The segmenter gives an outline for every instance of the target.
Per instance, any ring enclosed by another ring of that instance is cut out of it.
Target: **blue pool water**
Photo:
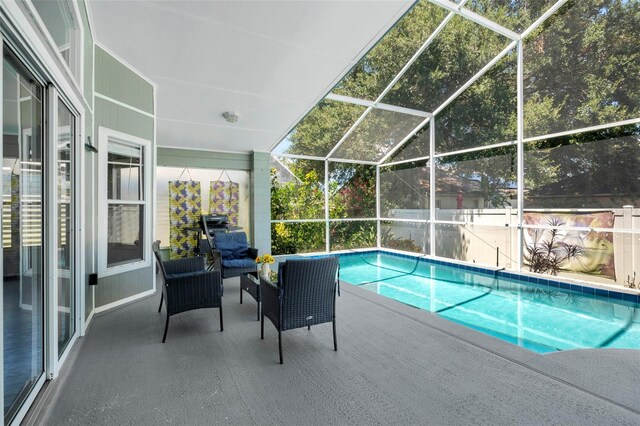
[[[640,349],[640,305],[573,291],[539,285],[524,284],[518,280],[497,276],[493,272],[484,273],[474,272],[457,267],[377,252],[365,252],[340,257],[340,276],[342,280],[406,304],[435,313],[439,316],[539,353],[581,348],[599,348],[603,347]]]

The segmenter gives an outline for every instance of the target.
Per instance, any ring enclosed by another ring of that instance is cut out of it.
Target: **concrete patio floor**
[[[331,324],[283,333],[284,365],[278,365],[277,332],[267,320],[265,324],[265,340],[260,340],[260,325],[255,319],[255,301],[246,295],[244,305],[239,304],[239,279],[225,280],[224,313],[225,331],[219,332],[218,310],[191,311],[172,318],[166,344],[161,343],[165,312],[157,313],[160,294],[94,317],[87,336],[80,340],[62,378],[53,383],[47,407],[37,419],[37,423],[82,425],[91,424],[296,424],[578,424],[583,425],[640,424],[640,351],[599,349],[561,352],[542,356],[345,283],[337,306],[338,352],[332,350]]]

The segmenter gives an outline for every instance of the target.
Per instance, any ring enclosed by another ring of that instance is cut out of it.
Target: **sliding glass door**
[[[2,189],[2,238],[3,260],[2,292],[3,300],[3,379],[5,423],[13,417],[44,373],[44,347],[43,212],[43,88],[12,53],[5,49],[3,53],[3,67],[2,90],[3,94]]]
[[[75,317],[75,293],[73,259],[74,261],[74,237],[73,230],[74,206],[73,199],[74,195],[72,178],[74,165],[75,117],[62,101],[58,99],[57,107],[56,186],[56,205],[57,225],[55,237],[56,241],[57,289],[57,306],[58,358],[62,355],[72,338],[76,330]]]

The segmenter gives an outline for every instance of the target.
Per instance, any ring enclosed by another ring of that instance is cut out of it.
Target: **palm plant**
[[[556,276],[564,263],[576,258],[583,256],[584,252],[583,248],[575,244],[569,244],[559,240],[559,227],[565,224],[561,219],[553,217],[547,223],[553,227],[548,234],[548,238],[544,238],[544,230],[535,230],[533,234],[533,244],[527,245],[526,250],[525,258],[529,265],[529,271],[544,274],[548,274]]]

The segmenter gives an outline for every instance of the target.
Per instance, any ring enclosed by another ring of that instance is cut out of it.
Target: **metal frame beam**
[[[383,167],[389,167],[393,166],[407,163],[425,161],[423,160],[428,160],[432,157],[428,156],[421,156],[423,157],[418,157],[406,160],[401,160],[393,162],[381,164],[378,166]]]
[[[437,108],[433,112],[434,117],[439,113],[484,75],[498,62],[515,48],[518,42],[513,41],[489,62],[475,74],[463,85],[457,90]]]
[[[532,24],[528,28],[523,31],[521,35],[521,39],[523,40],[534,31],[541,25],[552,15],[556,13],[568,0],[559,0],[544,13]]]
[[[521,36],[517,33],[502,26],[470,10],[463,7],[466,2],[462,2],[457,4],[447,0],[427,0],[430,2],[446,9],[469,20],[474,22],[497,33],[515,41],[520,40]]]
[[[378,164],[376,167],[376,180],[375,184],[376,202],[376,235],[377,247],[380,248],[381,246],[381,210],[380,187],[380,167]]]
[[[547,139],[581,133],[600,130],[609,128],[629,125],[638,124],[640,123],[640,118],[635,118],[616,122],[582,128],[538,136],[523,139],[523,143],[527,143]]]
[[[329,162],[325,160],[324,186],[325,209],[325,246],[326,252],[330,252],[330,231],[329,218],[330,214],[329,207]]]
[[[524,236],[522,226],[523,222],[524,196],[524,145],[523,141],[524,123],[524,106],[523,91],[524,81],[523,58],[523,42],[520,40],[517,47],[517,168],[517,225],[518,229],[517,234],[517,270],[521,272],[523,264],[523,248]]]
[[[430,117],[431,113],[424,111],[398,106],[382,103],[376,103],[373,101],[367,100],[331,93],[330,93],[324,98],[339,102],[347,103],[384,110],[422,117]]]
[[[374,161],[348,159],[332,158],[326,159],[323,157],[312,156],[293,154],[275,154],[271,153],[272,156],[278,158],[282,158],[301,159],[317,161],[326,161],[340,163],[358,164],[371,165],[377,165],[378,163]]]
[[[518,42],[512,42],[474,75],[462,86],[448,98],[437,108],[433,112],[432,117],[424,120],[415,128],[398,144],[381,159],[378,164],[382,164],[389,158],[429,122],[433,122],[433,115],[435,116],[445,108],[487,72],[499,61],[510,52],[511,52]]]
[[[453,17],[455,13],[449,13],[427,39],[385,88],[374,102],[375,105],[380,102],[399,80],[433,41],[446,25]],[[326,158],[331,157],[339,148],[360,123],[363,121],[373,108],[373,106],[367,108],[354,124],[349,129],[329,153]],[[467,0],[463,0],[464,4]]]
[[[385,155],[381,159],[378,163],[380,165],[386,161],[396,152],[409,140],[428,123],[433,120],[433,115],[432,117],[427,118],[420,123],[406,136],[397,144]]]
[[[435,144],[436,134],[435,130],[436,122],[437,121],[433,120],[430,127],[430,145],[429,174],[430,181],[429,194],[429,237],[430,243],[429,254],[432,256],[436,256],[436,245],[435,241],[436,233],[436,226],[435,222],[436,218],[436,214],[435,207],[436,209],[435,170],[435,164],[433,156],[435,153]]]

